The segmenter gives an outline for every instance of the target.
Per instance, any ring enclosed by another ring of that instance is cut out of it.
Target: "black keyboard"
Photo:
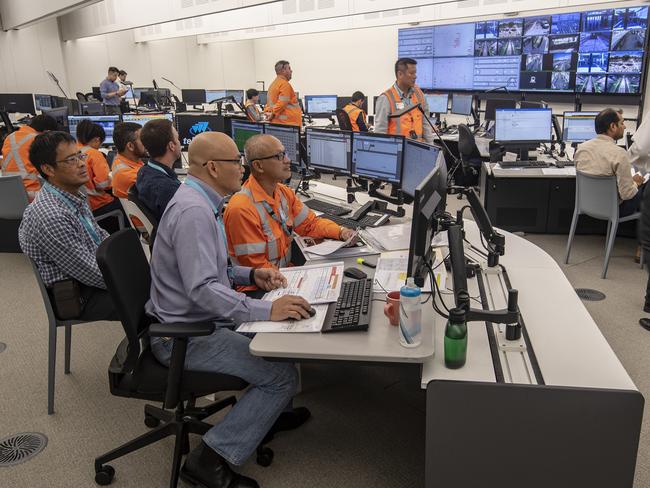
[[[369,325],[370,317],[373,279],[362,279],[364,280],[347,281],[343,282],[341,292],[337,302],[329,307],[327,315],[321,332],[326,333],[333,332],[356,331],[367,331]]]
[[[546,168],[550,167],[550,163],[544,161],[534,160],[519,160],[517,161],[503,161],[499,163],[502,168]]]
[[[304,202],[310,209],[331,215],[340,216],[345,215],[351,212],[351,209],[343,207],[319,200],[312,199]]]
[[[362,218],[358,221],[348,218],[327,214],[323,214],[322,217],[331,220],[341,226],[346,227],[351,229],[360,228],[364,228],[375,225],[379,220],[384,217],[383,215],[379,216],[373,215],[367,215]],[[389,222],[389,219],[386,219],[381,225]]]

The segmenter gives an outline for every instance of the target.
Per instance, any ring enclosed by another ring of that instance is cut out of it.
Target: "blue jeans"
[[[280,414],[290,402],[296,393],[298,384],[298,374],[294,365],[289,363],[274,363],[252,355],[249,351],[250,339],[229,329],[220,327],[210,336],[189,338],[185,366],[189,371],[215,372],[237,376],[252,385],[224,418],[204,435],[203,441],[233,465],[242,465],[255,450]],[[153,353],[162,364],[169,365],[173,344],[172,340],[165,341],[159,338],[152,338],[151,345]]]

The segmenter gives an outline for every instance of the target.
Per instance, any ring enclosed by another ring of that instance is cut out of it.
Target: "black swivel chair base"
[[[148,446],[166,437],[175,436],[175,442],[170,483],[170,488],[175,488],[178,483],[182,458],[190,451],[189,434],[204,435],[212,426],[202,420],[227,407],[236,404],[236,399],[233,395],[203,407],[194,407],[193,401],[188,403],[187,409],[181,402],[174,412],[150,405],[145,405],[145,425],[154,429],[100,456],[95,459],[95,483],[104,486],[111,484],[115,474],[114,468],[106,463]],[[260,445],[257,450],[257,463],[264,467],[270,466],[273,459],[273,452],[270,448]]]

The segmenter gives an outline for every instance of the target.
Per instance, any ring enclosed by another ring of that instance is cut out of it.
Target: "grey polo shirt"
[[[100,84],[100,93],[102,97],[104,105],[109,105],[120,106],[120,97],[116,95],[108,97],[106,94],[118,91],[120,87],[117,82],[113,82],[105,78]]]

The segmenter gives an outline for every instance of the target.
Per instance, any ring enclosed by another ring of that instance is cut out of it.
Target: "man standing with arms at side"
[[[176,323],[232,319],[238,324],[244,321],[298,319],[309,317],[310,305],[301,297],[287,295],[272,302],[252,299],[231,289],[234,284],[255,284],[266,291],[286,285],[286,279],[276,270],[232,266],[228,257],[226,238],[221,216],[225,197],[240,188],[243,171],[239,151],[234,141],[223,133],[207,132],[195,137],[189,147],[190,166],[187,179],[171,200],[160,223],[151,262],[152,281],[150,301],[146,305],[147,312],[164,322]],[[186,365],[188,370],[217,372],[236,376],[248,382],[250,387],[226,416],[206,433],[198,447],[188,454],[181,476],[194,484],[199,483],[210,488],[255,488],[259,485],[253,480],[234,472],[227,463],[237,466],[244,464],[269,431],[290,430],[299,427],[310,415],[306,407],[286,410],[297,390],[297,371],[292,364],[270,362],[252,355],[249,350],[250,339],[226,327],[217,327],[213,335],[193,338],[187,346]],[[152,351],[163,364],[169,364],[173,341],[152,337]]]
[[[302,125],[302,112],[295,91],[289,82],[292,78],[292,70],[288,61],[284,60],[280,60],[275,65],[276,78],[269,87],[267,98],[267,104],[264,111],[268,114],[268,121],[273,123],[300,126]]]
[[[106,114],[117,115],[121,114],[120,106],[121,100],[121,96],[127,92],[127,88],[120,88],[119,84],[116,81],[120,70],[112,65],[108,70],[108,75],[100,84],[100,92],[105,108]]]
[[[425,113],[429,114],[429,107],[423,93],[415,83],[417,76],[416,60],[409,58],[401,58],[396,61],[394,69],[396,78],[396,82],[377,99],[375,110],[375,132],[382,133],[400,135],[413,139],[421,140],[429,144],[433,144],[433,131],[428,122],[424,121],[424,114],[416,108],[407,112],[409,107],[420,104]],[[404,112],[399,118],[390,116]]]

